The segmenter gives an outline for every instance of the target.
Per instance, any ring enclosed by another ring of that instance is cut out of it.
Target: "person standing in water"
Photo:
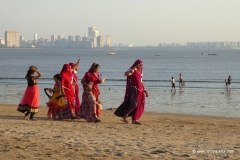
[[[228,81],[228,89],[232,88],[231,87],[231,83],[232,79],[230,74],[227,81]]]
[[[172,78],[172,82],[171,80],[172,87],[171,92],[173,89],[173,87],[176,92],[175,85],[175,80],[173,76]]]
[[[179,82],[179,86],[182,86],[183,83],[183,79],[181,78],[183,78],[181,73],[180,72]]]

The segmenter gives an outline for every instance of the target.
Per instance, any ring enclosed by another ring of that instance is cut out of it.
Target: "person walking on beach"
[[[179,86],[182,86],[183,82],[183,78],[181,73],[180,72],[179,82]]]
[[[143,62],[140,60],[136,60],[133,65],[132,65],[128,71],[126,71],[124,75],[127,76],[126,89],[125,93],[124,102],[118,107],[114,113],[116,116],[121,117],[123,118],[123,122],[128,123],[127,117],[132,116],[132,124],[142,125],[139,121],[144,111],[145,105],[145,96],[148,97],[148,93],[142,81],[143,74],[142,70],[143,66]]]
[[[78,113],[80,109],[80,100],[79,95],[80,91],[78,81],[77,70],[78,72],[78,67],[76,67],[74,71],[72,73],[73,81],[73,85],[75,96],[75,112],[77,116],[78,114]],[[73,68],[75,65],[72,61],[71,63],[68,64]]]
[[[232,79],[230,75],[229,76],[227,82],[228,80],[228,87],[230,90],[231,86],[231,83]]]
[[[35,120],[34,117],[35,114],[38,113],[39,103],[40,96],[39,92],[39,88],[37,84],[37,79],[38,79],[43,75],[36,69],[38,68],[34,66],[30,66],[25,77],[25,78],[27,81],[28,85],[22,98],[20,102],[17,110],[20,112],[25,113],[24,119],[29,120]],[[29,116],[30,114],[30,118]]]
[[[55,120],[60,120],[62,119],[62,115],[61,110],[67,107],[67,103],[65,99],[62,94],[61,89],[61,75],[59,74],[57,74],[53,76],[55,83],[53,90],[52,88],[48,88],[48,91],[53,94],[50,100],[46,103],[49,108],[48,112],[47,114],[48,118],[53,118]]]
[[[99,118],[101,113],[102,107],[101,103],[99,99],[100,91],[98,87],[98,84],[104,83],[105,79],[102,79],[101,75],[98,72],[100,68],[100,65],[96,63],[93,63],[89,70],[85,74],[81,81],[84,90],[82,96],[82,101],[80,109],[78,116],[81,118],[85,119],[88,122],[101,122],[101,120]]]
[[[62,110],[62,117],[65,118],[73,118],[71,119],[77,118],[76,116],[74,104],[74,97],[75,99],[74,93],[74,89],[72,83],[73,83],[72,74],[72,73],[79,64],[80,63],[80,59],[78,59],[78,60],[74,67],[70,68],[72,67],[68,64],[64,64],[60,73],[62,79],[61,80],[61,89],[63,96],[65,96],[66,99],[68,103],[68,107]]]
[[[172,79],[171,83],[172,87],[171,91],[174,89],[176,92],[175,85],[175,80],[173,76]]]

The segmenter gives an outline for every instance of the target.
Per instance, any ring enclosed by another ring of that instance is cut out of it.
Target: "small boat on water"
[[[161,54],[157,54],[154,56],[161,56]]]
[[[116,53],[114,52],[107,52],[107,55],[116,55]]]

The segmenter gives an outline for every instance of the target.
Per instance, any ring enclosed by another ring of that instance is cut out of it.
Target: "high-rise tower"
[[[19,35],[18,31],[5,31],[5,46],[8,47],[17,47],[21,46],[19,44]]]

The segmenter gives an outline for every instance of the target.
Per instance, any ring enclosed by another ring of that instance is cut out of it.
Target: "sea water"
[[[208,55],[205,49],[148,49],[144,48],[142,49],[114,50],[117,55],[106,55],[110,50],[84,50],[62,49],[0,49],[0,87],[1,91],[0,100],[0,104],[18,104],[26,87],[26,80],[24,79],[29,65],[35,65],[43,75],[38,81],[41,92],[41,105],[44,106],[47,100],[42,88],[54,86],[53,76],[61,71],[63,64],[77,61],[79,57],[81,60],[78,73],[79,82],[91,66],[93,62],[99,63],[101,67],[99,71],[106,80],[104,84],[99,85],[101,92],[100,98],[105,102],[105,106],[116,107],[123,99],[125,90],[126,78],[123,73],[139,58],[144,62],[143,71],[143,81],[146,87],[152,95],[146,101],[146,110],[150,111],[174,113],[195,114],[211,115],[233,117],[240,117],[239,110],[240,106],[238,104],[239,100],[238,96],[240,87],[240,76],[239,72],[240,66],[239,62],[240,58],[239,50],[212,50],[211,53],[215,53],[218,55]],[[226,89],[224,81],[230,74],[232,78],[232,85],[230,90]],[[171,77],[175,77],[177,90],[175,93],[171,92]],[[183,87],[178,87],[178,81],[180,72],[186,85]],[[116,106],[112,106],[107,102],[111,97],[117,96],[116,101]],[[172,109],[168,106],[181,106],[181,109]],[[221,114],[218,113],[219,109],[219,104],[223,104]],[[106,96],[110,91],[114,91],[114,93]],[[210,113],[207,106],[211,106],[211,111]],[[160,53],[162,56],[155,56]],[[226,114],[224,110],[228,108]],[[215,103],[216,100],[220,103]]]

